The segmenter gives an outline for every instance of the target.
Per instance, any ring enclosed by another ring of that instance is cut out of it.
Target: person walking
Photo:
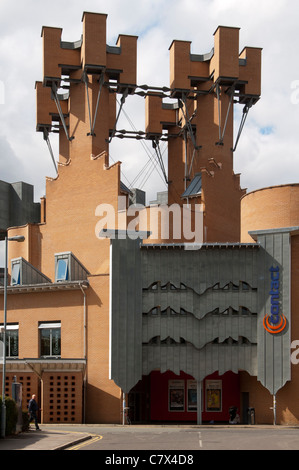
[[[36,430],[39,430],[37,414],[38,410],[38,405],[36,401],[36,396],[37,395],[33,394],[31,399],[30,399],[28,407],[29,417],[29,423],[31,423],[34,419]]]

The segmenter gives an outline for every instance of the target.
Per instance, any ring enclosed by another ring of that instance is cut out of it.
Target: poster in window
[[[169,411],[184,411],[185,407],[185,393],[184,380],[170,380],[168,384],[169,392]]]
[[[197,382],[194,380],[188,380],[187,383],[187,407],[188,411],[197,411]]]
[[[220,380],[207,380],[206,383],[206,411],[210,411],[218,412],[222,411],[222,381]]]

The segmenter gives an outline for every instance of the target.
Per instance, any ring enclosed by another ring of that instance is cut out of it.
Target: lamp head
[[[25,238],[24,236],[16,235],[18,236],[10,237],[9,236],[8,241],[13,241],[22,242],[26,239]]]

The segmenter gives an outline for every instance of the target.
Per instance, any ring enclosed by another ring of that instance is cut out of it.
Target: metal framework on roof
[[[201,124],[197,119],[197,110],[205,97],[211,96],[218,101],[218,122],[219,134],[215,145],[224,146],[228,124],[235,102],[244,106],[237,138],[231,150],[236,150],[249,110],[260,99],[260,90],[261,48],[244,48],[239,54],[239,28],[218,27],[214,34],[214,46],[208,54],[193,54],[190,49],[191,42],[174,40],[169,48],[171,57],[171,80],[169,86],[154,86],[150,84],[137,84],[137,37],[130,35],[119,35],[115,46],[111,46],[106,43],[106,25],[107,15],[84,12],[82,19],[84,25],[82,37],[76,42],[66,42],[61,39],[62,29],[43,27],[42,34],[44,45],[44,74],[42,84],[37,82],[37,101],[43,104],[37,117],[37,131],[42,132],[57,174],[58,170],[49,137],[51,132],[64,134],[70,146],[74,139],[84,139],[83,135],[70,128],[70,117],[72,113],[72,101],[70,100],[74,87],[81,86],[85,89],[85,101],[81,103],[87,108],[88,131],[85,137],[96,139],[100,114],[109,117],[102,98],[102,94],[120,95],[118,111],[114,110],[115,115],[113,124],[109,122],[109,131],[101,145],[110,144],[113,139],[129,139],[151,141],[154,149],[155,165],[159,168],[166,186],[171,182],[161,154],[160,143],[176,139],[183,139],[185,143],[185,182],[190,180],[191,172],[200,158],[201,144],[198,128]],[[159,104],[153,111],[160,124],[161,129],[151,128],[150,124],[143,130],[118,129],[119,119],[124,109],[127,97],[136,96],[146,99],[146,108],[152,99],[159,100]],[[191,162],[187,165],[187,155],[188,147],[192,148]],[[229,98],[229,104],[223,116],[222,105]],[[96,37],[97,49],[91,42],[92,37]],[[189,112],[190,103],[197,103],[193,110]],[[168,99],[173,103],[165,103]]]

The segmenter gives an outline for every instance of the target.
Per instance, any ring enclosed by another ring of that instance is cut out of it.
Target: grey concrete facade
[[[257,243],[248,244],[206,245],[192,249],[183,245],[147,245],[138,240],[111,240],[111,247],[110,314],[111,318],[110,345],[110,376],[126,394],[142,377],[157,369],[163,372],[170,370],[177,374],[183,371],[199,382],[217,370],[221,376],[227,371],[237,372],[243,370],[254,376],[274,395],[290,378],[290,233],[292,229],[256,234]],[[286,327],[278,334],[268,332],[264,326],[264,320],[271,310],[271,269],[279,269],[280,276],[278,309],[286,318]]]
[[[258,333],[258,378],[265,387],[269,390],[271,394],[275,395],[279,389],[283,387],[287,381],[291,379],[290,347],[291,337],[291,332],[290,285],[291,281],[290,277],[291,259],[290,236],[299,228],[295,227],[293,228],[272,230],[261,232],[256,232],[255,236],[260,246],[260,252],[257,275],[259,280],[259,287],[258,291],[259,303],[259,315],[258,320],[259,324]],[[280,334],[269,334],[263,326],[263,322],[265,315],[269,315],[271,311],[271,268],[279,269],[279,284],[280,282],[278,297],[279,307],[278,305],[279,313],[286,317],[286,327]]]
[[[0,180],[0,232],[5,232],[10,227],[21,226],[30,223],[40,223],[40,203],[34,203],[34,189],[32,185],[23,182],[9,183]]]

